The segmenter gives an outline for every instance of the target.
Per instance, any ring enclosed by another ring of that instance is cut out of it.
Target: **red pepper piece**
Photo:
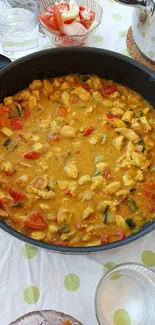
[[[108,85],[104,90],[104,94],[109,95],[113,94],[116,90],[116,85]]]
[[[101,237],[101,245],[107,244],[108,242],[108,235],[106,234],[102,234]]]
[[[29,228],[37,230],[43,230],[47,229],[48,226],[43,217],[39,212],[35,211],[33,212],[27,216],[26,220],[25,221],[25,226],[27,226]]]
[[[88,128],[84,131],[83,136],[87,136],[91,135],[94,130],[94,126],[93,128],[92,126]]]
[[[12,130],[16,130],[24,128],[23,127],[23,121],[19,118],[12,118],[11,121],[11,126]]]
[[[115,232],[115,236],[117,236],[119,240],[121,240],[125,238],[126,237],[124,232],[122,231],[120,231],[116,233]]]
[[[106,117],[110,119],[115,118],[121,118],[122,116],[122,114],[114,114],[108,113],[107,112]]]
[[[25,199],[26,195],[23,193],[17,191],[13,189],[10,189],[9,192],[10,196],[14,199],[15,202],[19,201],[23,199]]]
[[[38,153],[37,153],[33,151],[30,151],[28,152],[23,155],[24,159],[38,159],[39,157]]]

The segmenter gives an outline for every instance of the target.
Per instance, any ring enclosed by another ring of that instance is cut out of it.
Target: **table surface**
[[[127,262],[135,262],[142,263],[155,269],[155,243],[154,239],[155,231],[146,236],[138,241],[121,248],[93,255],[85,256],[73,256],[56,254],[35,248],[23,243],[0,230],[0,281],[1,285],[0,296],[0,324],[4,325],[8,325],[21,316],[30,312],[48,309],[65,313],[70,315],[85,325],[97,325],[94,304],[94,299],[96,287],[100,279],[107,270],[120,263]],[[98,0],[97,2],[102,5],[104,10],[102,23],[97,30],[96,34],[88,45],[112,50],[129,56],[126,46],[126,33],[132,22],[132,8],[119,5],[113,0]],[[121,323],[115,320],[114,325],[132,325],[132,318],[128,317],[129,310],[122,313],[123,320]],[[40,38],[40,49],[50,48],[48,39]],[[33,323],[25,321],[19,323],[25,325]],[[52,324],[49,322],[37,323],[32,324]],[[118,306],[123,310],[126,306]],[[2,50],[0,47],[0,54]]]

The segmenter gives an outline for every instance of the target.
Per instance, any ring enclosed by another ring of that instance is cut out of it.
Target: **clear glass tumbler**
[[[5,7],[0,14],[0,39],[3,50],[6,56],[13,60],[31,53],[37,51],[39,42],[38,21],[38,8],[37,4],[35,0],[5,0]]]
[[[140,264],[127,263],[125,264],[121,264],[112,270],[107,273],[100,281],[97,288],[96,293],[95,302],[96,314],[98,321],[100,325],[155,325],[155,272],[152,270]]]

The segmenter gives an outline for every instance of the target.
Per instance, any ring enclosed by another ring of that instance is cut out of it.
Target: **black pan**
[[[33,79],[37,78],[41,79],[51,77],[77,73],[82,74],[95,74],[101,77],[113,80],[127,86],[143,96],[149,103],[155,106],[155,74],[150,70],[131,59],[116,53],[99,49],[91,48],[68,48],[58,49],[54,49],[43,51],[27,56],[10,64],[1,70],[0,75],[0,103],[5,96],[12,95],[26,87]],[[155,229],[155,222],[149,223],[138,232],[128,237],[123,240],[112,243],[106,245],[90,247],[65,247],[39,242],[17,232],[7,225],[2,221],[0,221],[0,228],[17,238],[32,245],[55,252],[62,253],[82,254],[86,253],[95,252],[116,248],[134,241],[142,237]]]

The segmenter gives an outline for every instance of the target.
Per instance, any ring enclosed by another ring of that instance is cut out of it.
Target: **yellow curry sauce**
[[[137,231],[146,223],[153,219],[155,204],[155,189],[154,174],[155,156],[154,152],[155,132],[155,113],[150,105],[140,96],[126,87],[94,76],[81,76],[77,75],[57,78],[50,80],[35,80],[24,90],[15,95],[4,99],[4,103],[0,105],[0,151],[0,217],[13,228],[34,239],[58,245],[79,246],[89,246],[105,244],[122,239]]]

